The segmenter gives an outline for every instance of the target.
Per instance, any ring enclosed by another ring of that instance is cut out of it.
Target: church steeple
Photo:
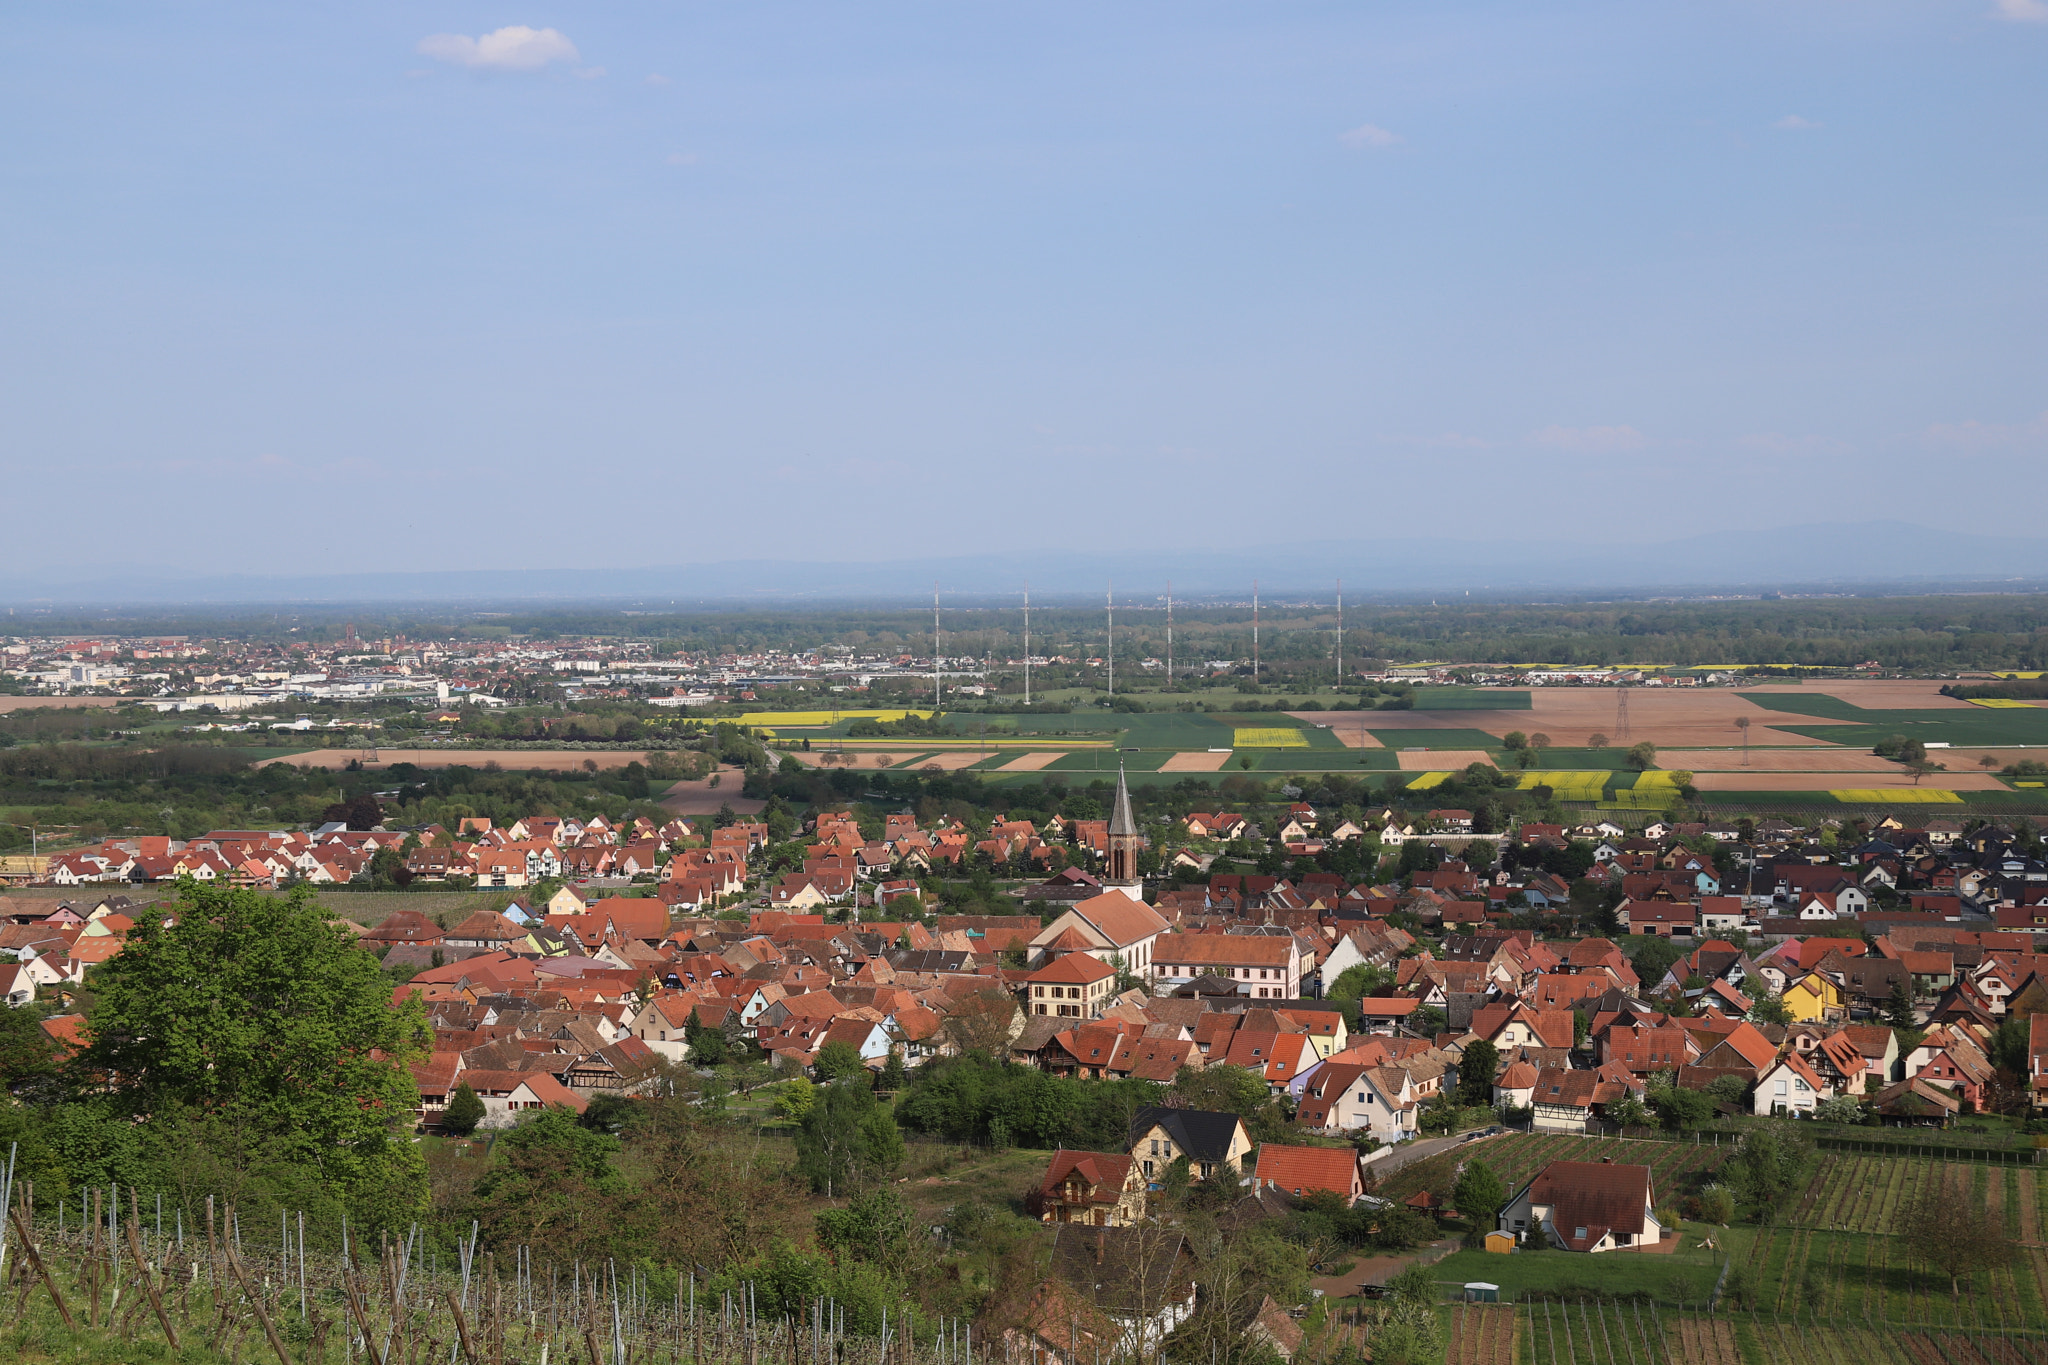
[[[1138,870],[1138,854],[1143,845],[1132,811],[1124,770],[1120,761],[1118,780],[1113,809],[1107,832],[1107,868],[1106,885],[1136,892],[1142,890],[1142,878]]]

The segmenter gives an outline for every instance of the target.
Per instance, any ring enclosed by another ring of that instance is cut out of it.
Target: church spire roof
[[[1120,761],[1118,780],[1113,810],[1107,832],[1110,837],[1123,836],[1136,836],[1138,832],[1132,812],[1123,766]]]

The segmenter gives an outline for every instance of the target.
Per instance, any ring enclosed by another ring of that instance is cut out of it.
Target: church
[[[1112,815],[1107,828],[1106,865],[1103,893],[1075,904],[1038,932],[1028,946],[1030,966],[1037,967],[1068,953],[1082,952],[1143,979],[1149,976],[1157,937],[1170,929],[1168,922],[1143,901],[1143,879],[1138,870],[1138,856],[1145,843],[1135,823],[1124,773],[1120,770]]]

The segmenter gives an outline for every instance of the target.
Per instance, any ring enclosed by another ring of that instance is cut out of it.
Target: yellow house
[[[1846,1010],[1846,998],[1841,986],[1819,972],[1809,972],[1806,976],[1788,986],[1781,996],[1795,1023],[1824,1023],[1843,1018]]]

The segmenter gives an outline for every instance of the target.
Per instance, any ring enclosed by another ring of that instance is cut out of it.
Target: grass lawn
[[[909,1156],[901,1173],[908,1182],[899,1186],[926,1224],[942,1224],[953,1205],[973,1199],[1022,1214],[1026,1196],[1041,1180],[1053,1153],[1047,1151],[1021,1148],[996,1151],[918,1140],[909,1143]]]
[[[1460,1250],[1431,1267],[1436,1279],[1449,1289],[1475,1280],[1500,1285],[1502,1302],[1519,1299],[1524,1290],[1591,1286],[1606,1294],[1649,1292],[1661,1304],[1703,1303],[1710,1295],[1721,1268],[1722,1253],[1699,1249],[1702,1237],[1726,1231],[1687,1223],[1682,1229],[1682,1250],[1667,1255],[1617,1251],[1592,1255],[1552,1250],[1501,1254]]]

